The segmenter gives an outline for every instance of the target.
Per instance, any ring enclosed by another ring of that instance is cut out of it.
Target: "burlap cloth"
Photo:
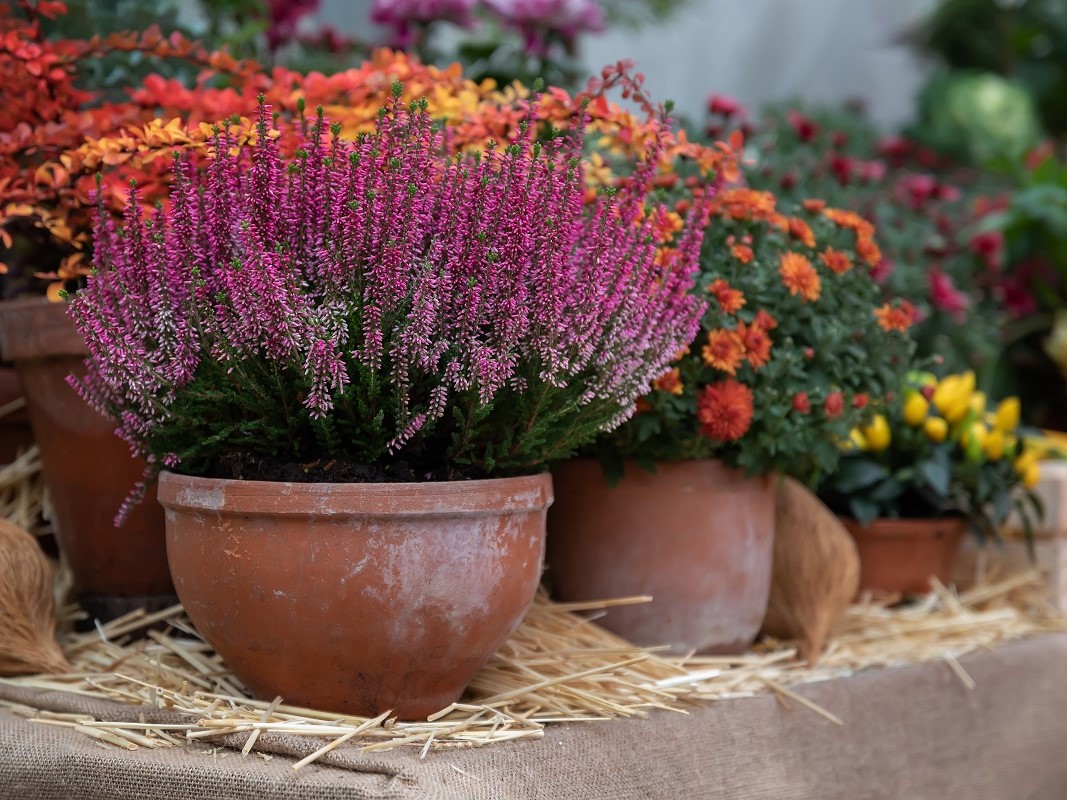
[[[802,708],[787,710],[771,695],[724,701],[694,708],[689,715],[660,712],[647,719],[550,726],[544,738],[473,749],[431,751],[421,760],[417,748],[363,755],[355,746],[345,746],[294,774],[289,766],[318,745],[284,736],[262,736],[256,748],[274,751],[272,760],[207,745],[129,752],[103,748],[75,731],[32,723],[0,711],[0,797],[24,800],[106,800],[132,798],[238,800],[362,800],[368,798],[467,800],[693,798],[767,800],[1066,800],[1067,788],[1067,633],[1020,641],[960,659],[978,687],[969,691],[944,663],[865,671],[849,677],[800,687],[798,691],[844,719],[842,728]],[[135,719],[144,709],[57,693],[43,695],[0,685],[0,697],[113,719]],[[148,712],[145,718],[170,719],[164,712]]]

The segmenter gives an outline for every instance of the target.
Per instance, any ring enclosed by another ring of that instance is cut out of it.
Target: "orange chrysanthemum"
[[[853,267],[851,259],[847,253],[828,247],[820,255],[820,260],[833,272],[837,274],[842,274],[849,271]]]
[[[767,219],[775,214],[776,199],[774,195],[770,192],[741,187],[723,190],[717,195],[713,205],[713,210],[734,219]]]
[[[873,267],[878,265],[882,260],[882,255],[880,249],[871,236],[859,234],[857,236],[856,251],[869,266]]]
[[[707,291],[714,296],[719,303],[723,312],[727,314],[736,314],[746,303],[743,293],[739,290],[731,288],[725,280],[720,278],[715,280],[707,287]]]
[[[877,319],[880,326],[886,331],[907,331],[915,321],[915,308],[908,300],[901,300],[897,306],[887,303],[874,311],[874,315]]]
[[[821,283],[818,275],[808,258],[802,254],[794,252],[787,252],[781,255],[779,270],[783,283],[793,296],[800,295],[804,301],[811,302],[817,301],[821,293]]]
[[[860,236],[873,236],[874,230],[874,225],[855,212],[831,207],[823,210],[823,215],[830,220],[841,227],[852,229]]]
[[[706,345],[702,348],[702,356],[704,363],[708,366],[731,375],[735,374],[745,357],[745,348],[740,336],[735,330],[718,329],[709,332]]]
[[[653,385],[654,389],[676,395],[681,395],[684,389],[684,385],[680,378],[680,370],[677,368],[673,368],[668,371],[654,380]]]
[[[747,325],[743,322],[738,324],[737,331],[745,348],[747,362],[755,369],[762,367],[769,361],[772,342],[766,330],[755,324]]]
[[[753,394],[747,386],[732,379],[726,379],[717,383],[704,387],[697,399],[697,417],[701,425],[701,434],[712,441],[731,442],[740,439],[749,429],[753,415]]]
[[[799,241],[809,248],[814,248],[816,243],[814,233],[809,225],[802,219],[795,217],[791,217],[788,221],[788,232],[791,237]]]
[[[803,208],[810,213],[820,213],[826,206],[826,201],[819,199],[809,199],[811,198],[802,200]]]
[[[753,324],[762,328],[767,331],[777,328],[778,324],[776,319],[764,309],[760,309],[757,313]]]
[[[748,264],[752,262],[754,258],[754,252],[750,246],[743,244],[739,245],[735,244],[730,246],[731,253],[735,258],[743,264]]]

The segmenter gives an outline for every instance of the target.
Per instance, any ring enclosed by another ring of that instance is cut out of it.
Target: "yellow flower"
[[[875,415],[870,424],[862,429],[862,435],[866,439],[868,446],[871,451],[878,452],[885,450],[891,442],[892,436],[887,420],[882,414]]]
[[[904,406],[903,413],[905,421],[910,425],[916,427],[922,424],[927,417],[929,410],[929,403],[920,392],[913,392],[907,399]]]
[[[969,409],[975,413],[976,417],[980,418],[984,416],[986,409],[986,396],[984,392],[975,392],[970,398],[969,405]]]
[[[1004,456],[1006,445],[1005,435],[1000,429],[992,429],[985,438],[983,448],[987,457],[992,461],[998,461]]]
[[[1018,475],[1025,477],[1032,467],[1036,466],[1039,458],[1039,451],[1028,447],[1014,462],[1014,467]]]
[[[949,423],[957,423],[965,417],[970,408],[970,402],[975,386],[975,376],[972,370],[965,373],[946,376],[936,387],[933,397],[933,403]]]
[[[1022,477],[1022,482],[1025,488],[1034,488],[1040,480],[1040,468],[1038,463],[1034,462],[1029,465]]]
[[[948,429],[948,424],[945,419],[938,417],[928,417],[923,426],[924,432],[929,439],[939,443],[944,441],[947,435]]]
[[[964,431],[961,440],[964,447],[967,458],[972,461],[981,461],[984,453],[984,446],[989,433],[988,428],[982,423],[976,422]]]
[[[996,420],[995,425],[997,429],[1006,433],[1013,431],[1018,427],[1020,419],[1020,402],[1018,397],[1008,397],[1001,401],[998,406],[996,412]]]
[[[864,435],[859,428],[854,428],[850,431],[849,438],[849,444],[853,447],[860,450],[869,450],[869,445]]]

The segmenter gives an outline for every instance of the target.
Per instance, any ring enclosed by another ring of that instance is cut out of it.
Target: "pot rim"
[[[968,521],[966,516],[945,516],[941,517],[879,517],[864,525],[849,517],[840,517],[841,521],[850,531],[869,536],[885,536],[916,535],[928,530],[943,532],[959,530],[966,532]]]
[[[73,322],[67,316],[67,302],[52,302],[45,297],[34,296],[0,301],[0,351],[6,361],[18,362],[44,358],[65,357],[84,358],[88,353],[85,343]]]
[[[158,480],[158,500],[165,509],[177,511],[204,511],[221,514],[290,515],[300,514],[317,517],[364,515],[385,517],[437,515],[441,516],[493,514],[545,510],[552,504],[553,496],[551,475],[548,471],[528,476],[461,481],[434,481],[395,483],[314,483],[226,479],[191,476],[162,470]]]

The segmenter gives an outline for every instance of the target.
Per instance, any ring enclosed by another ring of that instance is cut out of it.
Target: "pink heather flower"
[[[530,53],[544,54],[548,44],[546,40],[547,36],[557,36],[569,41],[581,33],[602,31],[604,26],[603,10],[598,0],[483,0],[484,6],[499,16],[504,23],[518,29],[523,33],[526,48]]]
[[[956,288],[951,277],[937,267],[929,269],[928,278],[931,301],[936,308],[948,312],[958,322],[962,322],[970,305],[970,296]]]
[[[669,253],[656,252],[654,188],[663,140],[656,136],[624,187],[587,205],[581,158],[584,130],[535,144],[536,117],[525,122],[509,143],[488,146],[483,153],[448,156],[446,135],[417,103],[405,106],[397,99],[372,132],[351,143],[326,134],[322,119],[292,142],[269,137],[270,109],[261,108],[257,144],[239,147],[227,131],[218,133],[205,170],[178,160],[169,205],[145,218],[133,192],[121,234],[108,214],[99,214],[93,240],[96,272],[72,299],[68,310],[88,347],[87,374],[73,385],[92,406],[114,419],[119,433],[152,467],[202,465],[233,451],[255,448],[292,458],[357,453],[370,465],[413,454],[450,473],[460,463],[492,470],[533,471],[629,418],[640,398],[696,334],[705,304],[691,291],[710,204],[696,196]],[[262,430],[283,431],[266,440]]]

